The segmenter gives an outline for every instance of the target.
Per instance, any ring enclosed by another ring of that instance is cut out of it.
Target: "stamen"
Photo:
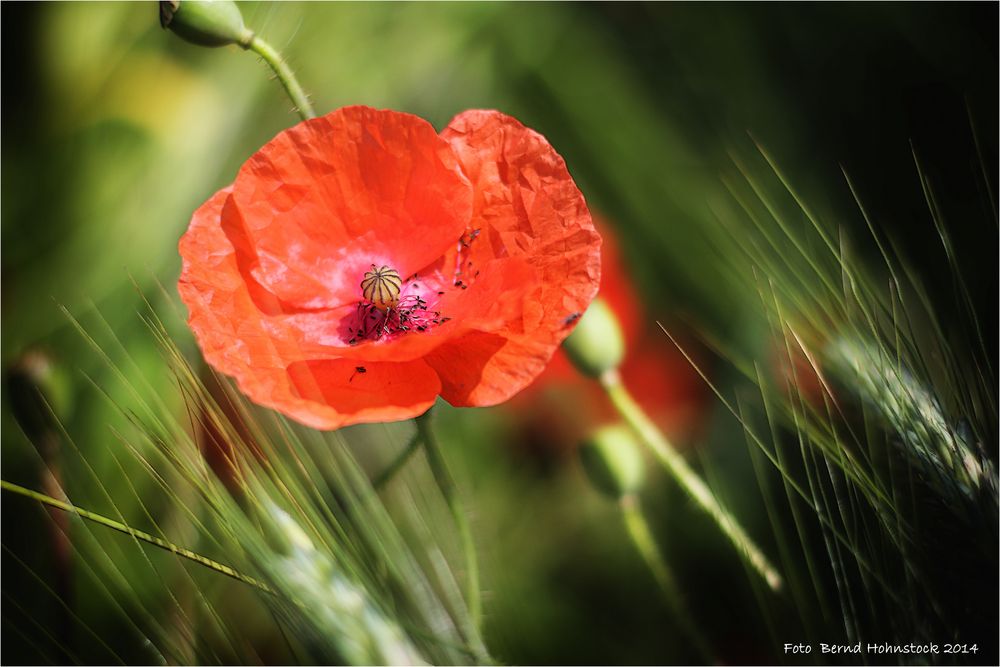
[[[416,290],[421,289],[417,274],[411,276],[405,289],[397,271],[391,267],[372,264],[370,270],[366,272],[360,285],[363,299],[358,304],[353,323],[347,327],[348,343],[353,345],[363,340],[377,340],[411,331],[423,332],[441,322],[439,311],[429,311],[427,302]],[[438,292],[439,297],[445,292]]]

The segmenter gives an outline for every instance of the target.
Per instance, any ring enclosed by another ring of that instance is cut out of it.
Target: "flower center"
[[[414,275],[406,281],[402,280],[398,271],[390,266],[372,264],[370,270],[365,273],[360,285],[363,300],[358,303],[357,311],[347,327],[348,343],[353,345],[363,340],[377,340],[413,331],[421,332],[451,319],[441,316],[440,311],[430,309],[424,295],[435,294]],[[440,296],[443,292],[438,291],[435,295]],[[435,302],[437,297],[429,296]]]

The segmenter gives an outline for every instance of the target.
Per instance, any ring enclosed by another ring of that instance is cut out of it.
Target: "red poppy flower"
[[[405,419],[425,412],[439,395],[458,407],[501,403],[534,380],[572,328],[573,313],[584,311],[596,292],[600,277],[600,241],[585,203],[562,159],[542,136],[497,111],[469,111],[458,115],[440,135],[425,121],[409,114],[348,106],[282,132],[244,164],[232,185],[211,198],[196,211],[179,248],[184,262],[178,290],[190,311],[189,323],[209,364],[234,378],[245,395],[313,427],[331,429],[354,423]]]

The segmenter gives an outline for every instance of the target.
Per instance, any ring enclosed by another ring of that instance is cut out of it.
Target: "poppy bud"
[[[564,349],[575,367],[582,373],[591,377],[599,377],[607,371],[617,368],[624,356],[624,338],[616,317],[604,301],[598,298],[594,300],[581,318],[573,332],[566,339],[563,344]]]
[[[248,47],[254,35],[245,25],[239,8],[230,0],[161,0],[159,3],[161,28],[168,29],[187,41],[201,46],[214,47],[237,44],[244,48]]]
[[[617,499],[637,491],[641,486],[644,474],[644,464],[631,429],[623,424],[603,427],[592,433],[579,449],[581,463],[591,482],[598,490],[612,498]]]

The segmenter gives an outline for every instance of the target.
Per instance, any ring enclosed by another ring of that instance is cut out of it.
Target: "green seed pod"
[[[162,0],[159,2],[161,27],[168,29],[187,41],[201,46],[214,47],[237,44],[244,48],[248,47],[255,34],[245,26],[240,10],[232,0]]]
[[[603,300],[595,299],[581,318],[574,330],[564,342],[563,347],[575,367],[583,374],[596,378],[608,371],[617,368],[624,356],[625,351],[624,338],[616,317]]]
[[[644,475],[644,463],[632,431],[629,427],[622,424],[603,427],[592,433],[579,449],[580,459],[588,478],[599,491],[616,500],[626,495],[636,492],[641,487]]]

